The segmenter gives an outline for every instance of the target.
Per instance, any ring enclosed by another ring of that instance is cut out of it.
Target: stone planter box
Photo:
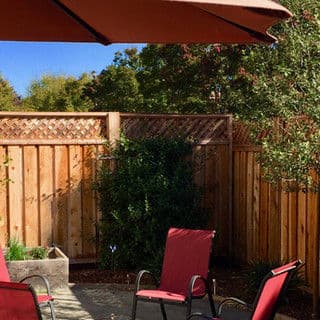
[[[30,275],[41,275],[47,277],[51,289],[54,290],[67,287],[69,278],[69,260],[58,247],[54,247],[49,249],[48,258],[41,260],[27,260],[11,261],[7,261],[7,265],[11,280],[12,282],[17,282],[26,277]],[[41,280],[35,278],[30,280],[30,282],[34,288],[40,290],[44,288]]]

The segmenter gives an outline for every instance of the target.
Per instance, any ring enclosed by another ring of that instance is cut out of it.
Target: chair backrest
[[[187,295],[188,291],[189,281],[193,275],[199,275],[207,279],[208,275],[209,262],[211,253],[212,239],[214,235],[214,231],[210,230],[195,230],[174,228],[170,228],[167,237],[161,276],[159,289],[180,294]],[[193,295],[200,296],[205,293],[205,287],[202,281],[197,281],[194,288]]]
[[[4,256],[3,257],[3,252],[0,246],[0,281],[10,282],[10,278],[7,267]]]
[[[36,296],[34,291],[30,285],[25,283],[0,282],[0,319],[21,320],[37,320],[42,319],[37,300]]]
[[[287,287],[288,283],[291,278],[293,273],[301,264],[301,260],[296,260],[280,267],[272,270],[263,280],[255,300],[253,307],[253,311],[252,315],[250,319],[255,320],[269,320],[273,319],[275,314],[279,299],[284,293]]]

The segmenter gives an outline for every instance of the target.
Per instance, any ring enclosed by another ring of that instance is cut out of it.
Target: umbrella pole
[[[313,308],[312,319],[318,319],[319,317],[319,231],[319,227],[320,217],[319,219],[320,211],[320,193],[319,189],[317,193],[318,197],[317,210],[315,218],[315,240],[314,251],[313,272]]]

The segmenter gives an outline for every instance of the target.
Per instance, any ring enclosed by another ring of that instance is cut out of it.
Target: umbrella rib
[[[87,31],[95,37],[97,41],[105,45],[107,45],[111,44],[111,41],[106,37],[97,31],[80,17],[65,5],[58,0],[49,0],[52,2],[62,10],[63,12],[74,20],[87,30]]]
[[[201,10],[202,11],[208,14],[224,21],[229,24],[230,24],[243,31],[250,34],[252,36],[262,42],[266,43],[271,43],[277,41],[275,40],[277,39],[270,35],[266,35],[262,33],[251,29],[242,25],[236,23],[225,18],[215,14],[210,11],[200,7],[196,5],[191,4],[191,5],[195,6]]]

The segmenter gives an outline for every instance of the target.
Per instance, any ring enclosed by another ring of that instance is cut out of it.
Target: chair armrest
[[[227,303],[230,302],[234,302],[244,306],[249,309],[251,309],[251,305],[237,298],[233,297],[229,297],[225,299],[218,305],[218,314],[220,317],[222,310],[223,306]]]
[[[32,275],[28,276],[19,281],[20,283],[23,282],[28,279],[37,278],[41,279],[46,289],[47,293],[47,295],[50,295],[51,297],[51,292],[50,285],[48,280],[45,276],[39,275]]]
[[[189,282],[188,292],[189,296],[189,299],[191,299],[195,283],[197,282],[195,281],[201,280],[204,284],[207,291],[209,289],[207,279],[199,275],[193,275]],[[204,294],[205,296],[205,293]]]
[[[188,290],[188,297],[189,301],[191,301],[193,297],[197,297],[193,295],[194,286],[197,280],[198,282],[199,280],[203,282],[205,287],[205,291],[204,294],[199,296],[199,297],[203,297],[207,294],[208,294],[209,304],[210,302],[210,307],[212,315],[210,319],[215,319],[216,315],[217,315],[213,299],[211,290],[207,279],[199,275],[194,275],[190,280]],[[205,317],[207,317],[204,315],[200,315]]]
[[[141,270],[138,274],[136,279],[134,292],[135,292],[139,291],[140,287],[140,282],[142,278],[145,274],[147,274],[151,275],[152,278],[154,282],[155,286],[159,287],[158,286],[158,282],[156,278],[150,271],[146,270]]]

